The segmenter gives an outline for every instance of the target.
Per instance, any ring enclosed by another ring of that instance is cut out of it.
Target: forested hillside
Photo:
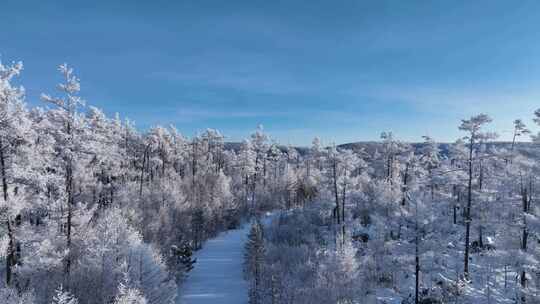
[[[0,177],[1,181],[0,226],[0,303],[102,303],[175,303],[179,286],[196,264],[191,253],[203,247],[206,240],[268,210],[283,210],[268,223],[254,221],[246,247],[244,269],[251,304],[276,303],[540,303],[540,240],[538,158],[535,144],[520,144],[516,141],[529,139],[531,132],[520,119],[514,122],[514,141],[505,145],[491,144],[497,135],[489,131],[490,118],[482,113],[455,123],[464,137],[442,147],[433,139],[425,136],[419,145],[400,141],[392,132],[383,132],[374,147],[324,145],[317,137],[310,148],[282,147],[259,128],[240,145],[227,145],[219,131],[210,129],[188,139],[173,127],[157,126],[143,132],[122,116],[109,117],[79,96],[81,84],[70,66],[59,66],[59,86],[43,93],[40,107],[28,108],[18,76],[22,71],[22,63],[8,65],[0,65]],[[531,114],[535,123],[540,123],[540,111]]]
[[[410,144],[400,141],[390,132],[382,132],[380,143],[361,143],[323,149],[317,141],[303,158],[296,174],[308,185],[309,203],[284,213],[269,226],[254,224],[247,247],[246,272],[252,283],[250,294],[251,303],[540,303],[540,230],[538,194],[538,156],[536,143],[522,144],[515,141],[529,137],[531,132],[520,119],[514,121],[513,141],[505,144],[491,142],[498,136],[489,131],[490,118],[483,113],[464,120],[456,127],[463,132],[463,138],[442,147],[426,135],[422,144]],[[534,122],[539,124],[540,110],[534,113]],[[534,143],[538,136],[532,136]]]

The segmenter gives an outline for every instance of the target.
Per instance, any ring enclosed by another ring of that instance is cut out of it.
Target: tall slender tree
[[[56,142],[56,149],[58,153],[60,164],[63,169],[65,185],[66,202],[65,203],[67,211],[65,229],[67,250],[71,252],[72,246],[72,235],[74,211],[76,192],[74,180],[76,164],[78,157],[81,153],[82,147],[80,140],[80,136],[82,132],[82,118],[79,114],[79,107],[84,106],[84,100],[78,95],[80,90],[80,80],[73,74],[73,70],[65,63],[59,66],[59,70],[65,80],[58,85],[58,90],[64,95],[61,97],[52,97],[42,93],[42,99],[46,102],[56,106],[56,111],[52,112],[54,121],[58,124],[53,132]],[[67,286],[69,286],[69,279],[72,263],[72,257],[71,253],[67,255],[65,263],[65,271],[67,282]]]
[[[469,134],[463,138],[468,142],[468,155],[467,166],[468,174],[467,197],[467,202],[465,210],[465,239],[464,262],[464,274],[465,278],[469,279],[469,266],[470,244],[470,230],[472,218],[471,217],[471,212],[473,196],[473,178],[474,162],[476,159],[475,151],[476,152],[478,142],[494,137],[494,135],[490,133],[485,133],[481,131],[482,127],[487,123],[491,122],[491,118],[485,114],[479,114],[468,119],[464,119],[458,129]]]

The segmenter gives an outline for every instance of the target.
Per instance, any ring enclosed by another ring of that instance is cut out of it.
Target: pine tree
[[[189,244],[185,243],[180,247],[178,254],[180,261],[184,268],[185,272],[187,272],[191,271],[194,267],[193,265],[197,262],[195,258],[194,260],[192,256],[193,254],[191,247]]]
[[[194,264],[196,263],[196,259],[193,258],[193,252],[191,246],[186,242],[184,241],[178,246],[175,245],[171,246],[171,253],[174,260],[174,264],[180,277],[178,279],[183,279],[187,274],[189,272],[194,268]]]

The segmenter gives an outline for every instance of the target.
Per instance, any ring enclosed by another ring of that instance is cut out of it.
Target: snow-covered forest
[[[430,137],[419,137],[419,143],[403,142],[391,132],[382,132],[379,142],[335,146],[315,138],[310,148],[279,145],[259,126],[242,144],[226,142],[220,131],[209,129],[189,139],[172,126],[142,130],[120,115],[109,117],[79,96],[80,82],[72,68],[64,63],[55,75],[60,85],[42,94],[41,106],[27,107],[24,88],[17,78],[23,70],[22,63],[0,64],[0,217],[0,303],[46,303],[65,304],[88,303],[178,303],[180,287],[197,264],[192,254],[221,232],[240,227],[243,223],[252,222],[243,262],[249,303],[540,303],[540,183],[538,179],[540,152],[532,125],[540,123],[540,110],[514,122],[513,142],[497,142],[497,135],[490,131],[490,116],[480,114],[455,122],[464,137],[443,144]],[[267,221],[260,218],[267,211],[277,212]]]

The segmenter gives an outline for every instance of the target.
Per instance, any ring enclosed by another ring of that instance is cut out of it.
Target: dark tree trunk
[[[72,176],[73,174],[72,169],[71,158],[68,162],[66,169],[66,182],[67,204],[67,208],[68,212],[67,219],[66,246],[67,244],[68,253],[66,257],[65,271],[68,287],[69,285],[69,281],[71,266],[71,259],[72,229],[73,205],[74,201],[73,194],[73,180]]]
[[[407,189],[407,185],[409,176],[409,162],[406,163],[406,165],[403,180],[403,194],[402,203],[401,201],[402,206],[405,206],[406,202]]]
[[[347,184],[345,181],[343,185],[342,198],[342,207],[341,214],[342,218],[341,222],[342,228],[342,240],[343,246],[345,243],[345,212],[346,194],[346,188]]]
[[[332,165],[333,173],[333,185],[335,197],[336,211],[336,215],[337,223],[340,224],[340,207],[338,194],[337,179],[337,161],[334,157],[333,162],[333,167]]]
[[[473,149],[474,140],[472,135],[471,135],[469,151],[468,170],[468,190],[467,203],[465,211],[465,222],[466,226],[465,239],[464,267],[464,274],[467,279],[469,278],[469,261],[470,239],[471,212],[472,198],[472,185],[473,171],[472,167]]]
[[[255,203],[257,186],[259,174],[259,169],[260,153],[257,149],[255,160],[255,170],[253,175],[252,186],[252,200],[251,202],[253,211],[255,212]]]
[[[526,216],[528,212],[529,201],[529,197],[528,192],[526,188],[522,186],[522,199],[523,221],[523,227],[522,234],[521,249],[525,252],[527,251],[528,241],[528,230],[527,225]],[[525,288],[526,286],[526,274],[525,270],[522,270],[520,281],[522,287]]]
[[[481,225],[478,227],[479,231],[478,229],[479,234],[478,235],[478,239],[479,247],[482,248],[484,247],[483,238],[483,226]]]
[[[392,159],[390,154],[387,159],[387,176],[386,176],[389,181],[391,182],[392,178],[392,169],[391,171],[392,163]]]
[[[266,189],[266,182],[267,168],[266,161],[266,157],[267,156],[263,157],[263,189]]]
[[[9,286],[11,285],[12,277],[12,267],[16,264],[15,257],[15,238],[12,225],[11,224],[11,220],[8,216],[6,221],[9,241],[7,250],[6,261],[6,285]],[[2,184],[3,198],[6,204],[8,203],[8,189],[6,167],[6,159],[4,151],[5,147],[0,139],[0,169]]]
[[[418,235],[416,236],[415,253],[415,304],[419,304],[419,279],[420,269],[419,250],[419,244]],[[418,231],[415,232],[418,234]]]
[[[142,196],[142,192],[144,180],[144,173],[146,165],[147,156],[150,145],[149,143],[145,148],[144,152],[143,153],[143,158],[142,162],[140,178],[139,189],[139,198],[143,197]]]
[[[483,188],[484,172],[483,163],[481,159],[480,158],[479,164],[479,168],[480,172],[479,177],[479,190],[482,190]]]
[[[6,203],[7,203],[8,195],[7,175],[6,170],[6,164],[4,151],[5,147],[4,147],[2,142],[0,139],[0,172],[2,175],[2,183],[3,197]]]

